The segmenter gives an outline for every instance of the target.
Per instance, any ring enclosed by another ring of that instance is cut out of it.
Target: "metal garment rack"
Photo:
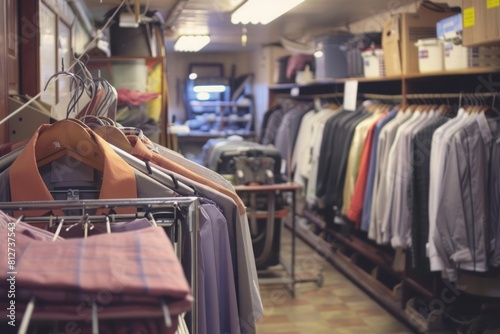
[[[186,221],[189,227],[191,242],[191,288],[194,298],[191,310],[191,333],[198,334],[198,316],[199,312],[198,297],[198,264],[199,232],[200,228],[199,221],[199,201],[197,197],[177,197],[175,198],[154,198],[134,199],[86,200],[64,201],[48,201],[6,202],[0,203],[0,210],[7,211],[53,210],[82,210],[82,217],[87,214],[89,210],[121,208],[125,207],[141,209],[146,213],[165,212],[160,210],[173,209],[175,221],[175,210],[179,209],[185,213]],[[26,309],[26,313],[32,314],[34,303]],[[168,226],[172,225],[171,221],[166,225],[158,224],[158,226]],[[130,215],[129,213],[128,217],[140,217],[140,215]],[[25,324],[26,330],[29,323],[29,317]],[[97,316],[93,317],[93,322],[97,323]],[[40,218],[50,220],[50,216]],[[27,217],[27,220],[33,221],[32,217]],[[65,215],[57,218],[65,219]],[[115,217],[120,217],[120,214],[116,214]],[[24,326],[22,322],[20,327]],[[21,333],[21,327],[18,331]]]
[[[297,279],[295,267],[296,257],[296,220],[295,216],[296,212],[296,191],[302,188],[300,185],[293,183],[280,183],[282,184],[260,185],[239,185],[235,186],[236,193],[248,193],[252,194],[261,193],[267,193],[269,197],[269,202],[274,201],[275,193],[291,193],[291,222],[292,246],[291,263],[289,264],[281,258],[280,259],[281,264],[289,276],[288,280],[282,277],[272,278],[267,278],[259,279],[259,284],[286,284],[290,291],[292,297],[295,297],[295,285],[299,283],[315,283],[320,288],[323,284],[323,276],[322,271],[319,272],[317,278],[303,279]],[[267,225],[272,225],[275,218],[274,204],[273,209],[267,211]],[[256,214],[255,208],[254,206],[249,214],[251,216]]]

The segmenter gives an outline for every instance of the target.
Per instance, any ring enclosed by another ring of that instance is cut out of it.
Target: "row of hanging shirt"
[[[386,105],[366,100],[356,111],[348,111],[336,106],[311,110],[302,117],[291,161],[293,180],[304,187],[304,201],[306,206],[323,214],[328,224],[347,222],[356,228],[367,233],[368,237],[379,244],[388,244],[397,249],[408,249],[411,253],[412,267],[419,270],[429,268],[452,280],[456,280],[457,269],[480,272],[499,266],[500,246],[498,202],[500,187],[498,176],[500,133],[498,119],[491,117],[491,109],[484,106],[471,106],[454,110],[447,106],[412,105],[403,110],[398,106]]]
[[[190,161],[176,153],[150,141],[138,129],[125,129],[117,127],[109,116],[113,116],[113,105],[103,98],[110,89],[100,93],[89,88],[91,79],[87,73],[85,79],[79,78],[73,73],[63,71],[56,74],[70,76],[76,91],[68,103],[67,115],[76,114],[80,119],[71,118],[40,126],[31,139],[23,147],[0,158],[0,202],[67,200],[96,198],[102,199],[157,198],[185,196],[195,196],[200,198],[202,204],[198,213],[200,220],[200,260],[197,264],[200,284],[197,292],[199,305],[198,322],[199,333],[224,333],[255,332],[255,323],[264,313],[260,296],[251,240],[245,207],[230,183],[214,172]],[[48,259],[40,255],[39,261],[34,263],[32,271],[40,269]],[[87,93],[90,101],[75,111],[79,103],[79,99]],[[184,271],[189,271],[191,263],[182,262]],[[31,214],[43,215],[52,213],[35,211]],[[102,262],[103,270],[106,271],[106,262]],[[84,245],[94,237],[83,240]],[[20,285],[16,288],[20,291],[24,288]]]

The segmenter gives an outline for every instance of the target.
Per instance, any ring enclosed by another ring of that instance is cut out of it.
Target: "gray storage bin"
[[[349,39],[353,37],[351,34],[343,33],[339,33],[333,35],[318,37],[315,42],[316,46],[316,51],[322,51],[322,55],[320,57],[316,57],[316,69],[315,73],[318,80],[325,79],[332,79],[348,77],[348,66],[346,54],[342,47]]]

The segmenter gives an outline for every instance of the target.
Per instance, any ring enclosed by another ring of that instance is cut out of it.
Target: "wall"
[[[186,120],[185,111],[183,100],[183,87],[188,74],[189,63],[224,63],[224,74],[227,78],[231,75],[231,66],[236,65],[236,76],[252,72],[251,59],[251,54],[244,52],[205,53],[167,53],[167,76],[169,91],[169,105],[170,123],[172,120],[172,116],[175,115],[177,121],[183,122]]]
[[[264,113],[269,109],[269,85],[274,84],[276,80],[275,76],[276,72],[276,59],[291,53],[284,48],[273,46],[266,46],[268,47],[263,47],[252,53],[252,67],[255,71],[254,88],[255,110],[255,127],[257,134],[260,134],[262,120]]]

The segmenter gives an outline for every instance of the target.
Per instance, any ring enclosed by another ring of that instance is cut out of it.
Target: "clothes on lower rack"
[[[170,240],[163,229],[151,226],[127,232],[96,235],[88,238],[68,239],[57,238],[51,233],[19,221],[16,227],[16,313],[21,317],[26,306],[32,298],[36,297],[36,307],[32,316],[33,320],[54,320],[71,321],[88,320],[91,305],[86,305],[96,297],[100,305],[106,305],[98,310],[99,323],[105,327],[108,318],[156,318],[157,324],[164,320],[161,305],[162,301],[167,305],[170,315],[174,317],[190,309],[192,299],[189,286],[180,263],[175,254]],[[0,211],[0,231],[5,237],[17,222],[13,219]],[[1,266],[3,275],[10,271],[6,260]],[[4,277],[1,289],[7,295],[7,277]],[[3,247],[0,254],[7,259],[7,247]],[[167,333],[162,330],[157,333]],[[84,305],[89,306],[85,311]],[[104,301],[98,299],[109,298]]]

